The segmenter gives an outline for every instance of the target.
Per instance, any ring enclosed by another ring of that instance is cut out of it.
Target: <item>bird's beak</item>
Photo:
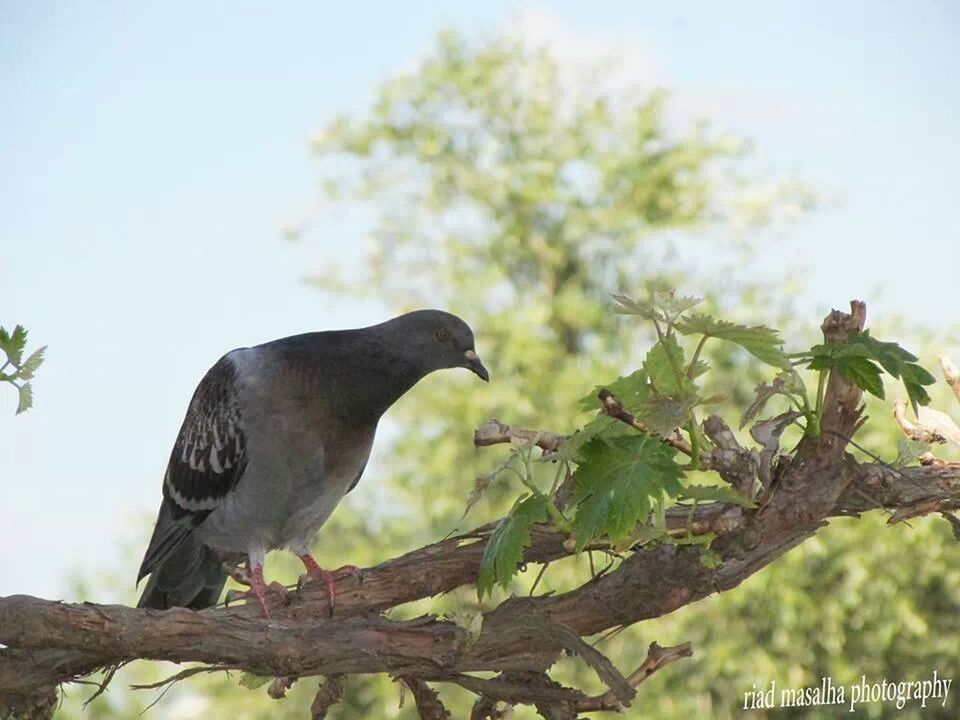
[[[464,367],[468,368],[484,381],[489,383],[489,374],[486,368],[484,367],[477,354],[473,349],[471,349],[466,351],[464,355],[465,359],[465,363]]]

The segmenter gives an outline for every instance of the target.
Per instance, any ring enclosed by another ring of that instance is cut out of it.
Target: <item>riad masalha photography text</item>
[[[921,708],[926,708],[928,702],[940,702],[941,708],[946,706],[953,678],[942,678],[935,670],[931,679],[894,682],[883,679],[877,682],[870,682],[864,675],[859,682],[848,685],[836,684],[830,676],[822,677],[819,685],[799,688],[778,688],[775,680],[771,681],[768,687],[754,685],[751,690],[744,692],[743,710],[828,705],[847,705],[850,712],[856,711],[862,704],[883,702],[895,704],[896,709],[902,709],[909,703],[919,703]]]

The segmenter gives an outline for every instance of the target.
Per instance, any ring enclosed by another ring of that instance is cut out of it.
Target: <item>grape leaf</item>
[[[632,412],[636,411],[647,397],[649,392],[649,385],[647,375],[642,368],[626,376],[622,376],[609,384],[595,386],[593,390],[579,401],[580,407],[586,410],[597,410],[600,406],[598,395],[601,390],[606,389],[616,397],[626,409]]]
[[[518,499],[510,513],[498,523],[488,542],[483,554],[477,584],[478,597],[482,598],[484,593],[491,593],[495,584],[499,584],[505,590],[522,560],[524,548],[530,545],[530,527],[536,523],[545,522],[547,518],[547,503],[551,501],[544,495],[533,495],[527,494]]]
[[[641,408],[636,414],[647,426],[653,432],[663,437],[667,437],[676,429],[684,425],[690,417],[690,412],[698,402],[678,400],[673,398],[660,396],[652,396],[643,403]]]
[[[12,364],[19,367],[22,358],[22,354],[26,344],[27,336],[27,330],[21,325],[16,325],[12,334],[9,334],[4,328],[0,328],[0,350],[4,351]]]
[[[747,326],[716,319],[708,315],[694,314],[678,321],[675,326],[677,332],[684,335],[699,334],[732,342],[740,346],[762,361],[772,366],[787,370],[791,367],[790,361],[782,349],[782,341],[777,330],[763,326]]]
[[[638,315],[648,320],[659,322],[665,320],[662,312],[651,303],[637,301],[624,294],[615,294],[611,296],[618,306],[613,308],[616,314],[629,314]]]
[[[693,397],[696,392],[696,386],[686,375],[683,370],[685,364],[683,351],[674,335],[670,335],[655,343],[646,356],[642,369],[658,393],[669,396],[678,397]]]
[[[704,299],[693,296],[677,296],[673,290],[668,292],[660,291],[655,291],[653,302],[668,318],[676,318],[688,310],[701,303]]]
[[[20,378],[27,380],[32,379],[34,374],[44,360],[44,354],[47,346],[43,346],[31,354],[23,363],[20,367],[18,374]]]
[[[595,437],[581,449],[582,462],[574,473],[576,486],[572,500],[577,507],[574,523],[577,552],[581,551],[592,539],[606,534],[614,541],[629,536],[638,522],[645,518],[650,509],[650,497],[659,497],[663,490],[674,497],[682,488],[678,480],[683,474],[681,469],[673,460],[674,450],[660,441],[645,435],[630,435],[606,440]]]
[[[884,397],[879,365],[891,376],[902,381],[915,414],[919,405],[929,405],[930,398],[924,386],[935,383],[935,378],[921,366],[915,363],[916,357],[896,343],[877,340],[870,335],[869,330],[857,333],[853,333],[845,343],[830,343],[817,345],[810,349],[809,369],[821,371],[831,368],[837,369],[845,380],[880,398]]]
[[[915,414],[917,413],[917,405],[929,405],[931,398],[923,386],[930,385],[935,383],[935,378],[926,370],[922,366],[912,363],[908,363],[901,366],[901,378],[907,392],[911,404]]]
[[[635,430],[620,421],[605,414],[600,413],[581,429],[569,436],[561,445],[557,452],[556,459],[579,462],[583,461],[580,452],[582,447],[595,437],[602,437],[606,438],[634,434]]]
[[[881,399],[885,397],[880,368],[868,358],[860,355],[853,354],[837,357],[834,362],[834,367],[846,381],[857,386]]]
[[[674,291],[665,292],[659,291],[653,293],[652,299],[647,302],[635,300],[624,294],[615,294],[611,296],[619,307],[614,307],[614,312],[618,314],[634,314],[656,322],[668,322],[700,303],[703,299],[691,296],[676,296]]]
[[[33,406],[33,396],[31,384],[28,382],[18,388],[19,394],[19,399],[16,414],[21,414]]]

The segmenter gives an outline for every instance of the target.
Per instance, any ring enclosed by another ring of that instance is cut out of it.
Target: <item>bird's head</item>
[[[453,314],[438,310],[418,310],[398,317],[389,322],[393,327],[395,339],[426,372],[442,369],[461,367],[469,369],[484,381],[489,381],[489,374],[476,352],[473,331],[463,320]]]

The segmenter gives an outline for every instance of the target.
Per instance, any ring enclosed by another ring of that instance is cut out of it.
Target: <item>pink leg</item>
[[[336,595],[335,574],[351,574],[359,576],[360,572],[357,567],[350,565],[343,566],[332,572],[322,569],[309,553],[304,553],[299,555],[309,575],[312,579],[325,585],[328,604],[328,613],[331,618],[333,616],[336,602]]]
[[[228,591],[226,600],[227,604],[236,599],[248,599],[251,594],[256,598],[263,612],[264,617],[269,619],[271,616],[267,602],[267,591],[272,592],[286,599],[287,593],[286,588],[278,582],[272,582],[268,585],[264,582],[262,565],[255,565],[252,572],[244,568],[234,568],[235,572],[229,573],[238,583],[250,585],[251,590],[247,592],[235,591]]]
[[[266,588],[263,576],[262,566],[258,565],[253,568],[251,575],[251,589],[255,595],[263,611],[265,617],[269,619],[270,615],[266,599]]]

